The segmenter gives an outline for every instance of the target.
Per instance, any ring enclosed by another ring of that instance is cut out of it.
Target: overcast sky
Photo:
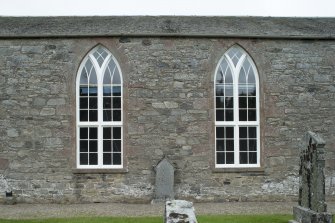
[[[68,16],[75,15],[79,16],[94,15],[178,15],[227,16],[277,16],[308,17],[335,17],[335,0],[0,0],[0,16]]]

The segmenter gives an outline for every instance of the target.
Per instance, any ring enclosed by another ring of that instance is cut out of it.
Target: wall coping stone
[[[85,16],[76,16],[72,17],[68,16],[62,16],[58,17],[0,17],[0,38],[58,38],[99,37],[183,37],[206,38],[214,37],[239,38],[276,39],[318,39],[331,40],[335,39],[335,18],[304,18],[282,17],[221,17],[215,16],[211,17],[195,16]]]

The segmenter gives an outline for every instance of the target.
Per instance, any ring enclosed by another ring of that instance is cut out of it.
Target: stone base
[[[289,221],[289,223],[332,223],[332,216],[330,213],[324,212],[319,213],[311,210],[310,209],[299,206],[295,206],[294,208],[293,206],[293,213],[295,220]]]
[[[12,205],[16,204],[16,199],[13,197],[5,197],[4,200],[4,204],[7,205]]]

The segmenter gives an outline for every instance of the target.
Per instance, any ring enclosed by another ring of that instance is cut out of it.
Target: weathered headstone
[[[174,169],[173,165],[169,162],[167,158],[163,158],[157,165],[155,168],[156,173],[155,184],[155,198],[156,200],[160,200],[173,199],[174,197]]]
[[[305,144],[300,153],[300,168],[299,173],[300,177],[299,194],[299,205],[293,208],[293,213],[295,220],[289,221],[292,223],[298,222],[299,223],[332,223],[332,215],[329,213],[327,213],[327,206],[325,202],[325,179],[324,172],[325,162],[324,151],[325,141],[321,137],[314,133],[309,131],[306,135],[305,140]]]
[[[197,221],[194,210],[193,204],[194,203],[183,200],[173,200],[169,201],[166,201],[165,206],[165,210],[164,223],[197,223]]]

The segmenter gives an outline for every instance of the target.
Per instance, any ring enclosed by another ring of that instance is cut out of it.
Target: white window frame
[[[123,150],[123,76],[119,65],[115,57],[111,53],[111,52],[104,47],[100,46],[97,46],[89,52],[85,58],[82,61],[78,70],[76,81],[76,146],[76,169],[119,169],[123,168],[124,151]],[[81,74],[82,70],[85,66],[87,61],[90,59],[96,72],[97,77],[98,101],[98,121],[88,121],[84,122],[80,121],[80,111],[79,104],[80,94],[79,90]],[[121,121],[103,121],[103,80],[104,74],[108,64],[112,60],[113,60],[118,70],[120,75],[121,87]],[[79,135],[80,127],[98,127],[98,165],[80,165],[80,150],[79,146],[80,142],[80,137]],[[121,165],[103,165],[103,127],[121,127]],[[103,48],[108,54],[101,66],[98,63],[93,54],[98,48]]]
[[[260,167],[261,163],[260,144],[260,121],[259,88],[259,77],[257,69],[251,57],[247,53],[247,52],[240,47],[235,45],[234,47],[239,49],[243,54],[235,67],[233,62],[229,56],[228,53],[231,48],[226,51],[226,52],[220,60],[216,68],[214,78],[214,107],[215,129],[214,133],[215,135],[215,168],[255,168]],[[256,85],[256,121],[239,121],[239,115],[238,92],[238,76],[243,64],[246,59],[248,59],[252,68],[254,72]],[[228,63],[232,73],[233,79],[233,100],[234,106],[233,110],[234,116],[234,121],[216,121],[216,76],[223,60],[227,59]],[[257,139],[257,164],[240,164],[239,138],[239,127],[256,127]],[[217,127],[234,127],[234,164],[217,164],[217,137],[216,131]]]

